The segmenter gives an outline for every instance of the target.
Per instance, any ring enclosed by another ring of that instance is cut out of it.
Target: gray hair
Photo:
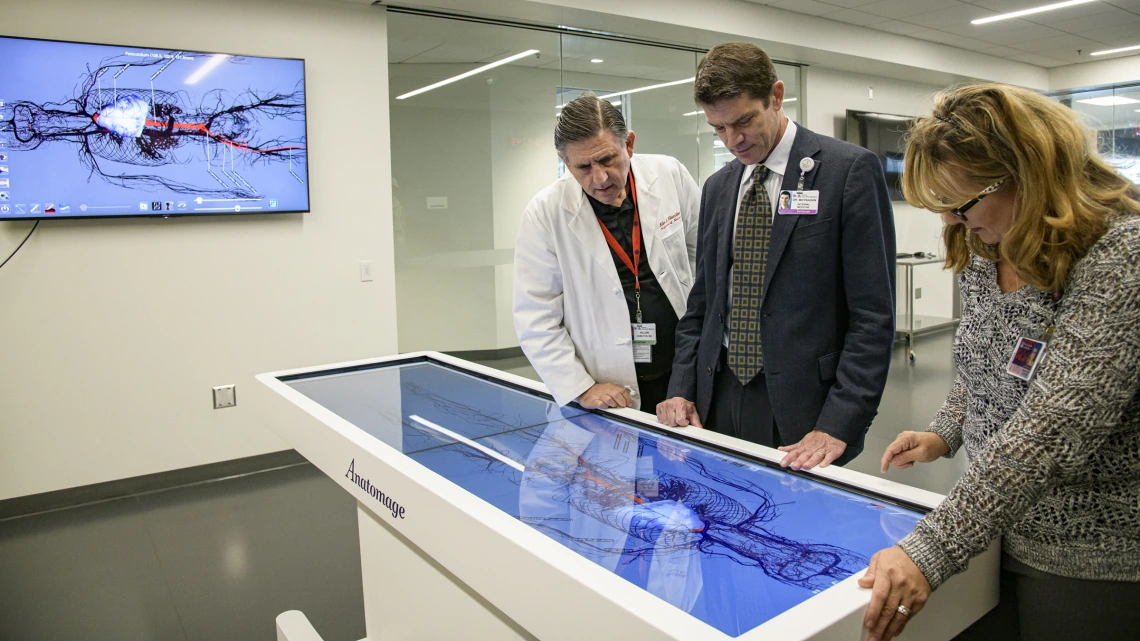
[[[624,143],[628,136],[628,128],[620,111],[610,102],[600,99],[591,92],[587,91],[564,106],[556,124],[554,138],[555,148],[560,156],[565,157],[567,145],[592,139],[603,131],[608,131],[614,134],[619,143]]]

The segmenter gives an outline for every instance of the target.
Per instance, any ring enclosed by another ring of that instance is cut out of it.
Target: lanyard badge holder
[[[656,342],[656,323],[643,323],[642,311],[640,305],[640,291],[639,268],[641,252],[641,232],[634,174],[631,171],[629,175],[631,197],[633,201],[634,208],[631,243],[633,250],[633,259],[628,255],[602,221],[598,220],[603,234],[609,246],[635,277],[635,322],[631,324],[634,360],[635,363],[652,363],[652,347]]]
[[[815,162],[811,157],[803,157],[799,163],[800,173],[795,191],[780,191],[777,213],[785,215],[817,215],[819,210],[819,190],[804,191],[806,174],[814,168]]]
[[[1006,373],[1026,381],[1031,381],[1044,359],[1049,345],[1054,335],[1055,323],[1055,321],[1045,328],[1042,341],[1023,336],[1019,339],[1006,369]],[[1054,294],[1054,303],[1058,305],[1061,298],[1061,294]]]

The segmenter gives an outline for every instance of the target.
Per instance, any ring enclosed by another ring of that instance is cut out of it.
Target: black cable
[[[40,221],[38,218],[32,228],[27,235],[15,250],[0,264],[0,268],[3,268],[15,255],[23,246],[27,241],[38,226]]]

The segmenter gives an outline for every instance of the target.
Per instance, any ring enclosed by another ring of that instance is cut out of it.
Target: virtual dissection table
[[[761,639],[857,639],[869,592],[854,585],[874,553],[904,537],[940,497],[841,469],[825,475],[793,473],[773,465],[764,448],[694,429],[668,432],[639,412],[600,413],[557,405],[534,384],[436,353],[258,377],[290,402],[292,418],[276,418],[273,425],[292,444],[358,499],[368,639]],[[985,612],[996,599],[996,557],[991,553],[941,589],[909,631],[911,639],[949,638]]]

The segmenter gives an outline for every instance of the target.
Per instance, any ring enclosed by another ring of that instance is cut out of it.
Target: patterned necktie
[[[760,331],[760,311],[773,214],[769,195],[764,185],[769,173],[768,167],[760,166],[753,172],[752,183],[741,203],[736,225],[733,255],[732,304],[729,327],[728,366],[742,384],[747,385],[763,367],[763,360]]]

